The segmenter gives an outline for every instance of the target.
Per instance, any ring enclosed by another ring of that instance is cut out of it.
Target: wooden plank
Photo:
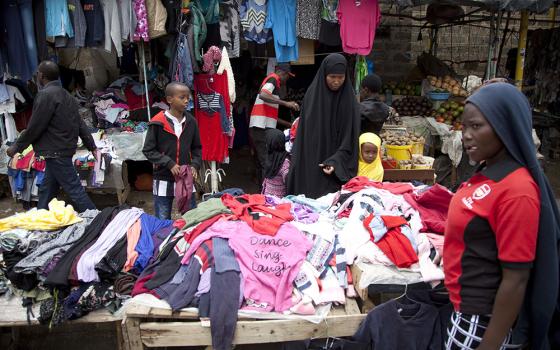
[[[127,344],[127,350],[143,350],[144,348],[141,338],[140,324],[140,320],[135,318],[125,318],[123,321],[123,327],[125,330],[124,334],[128,337],[125,340]]]
[[[329,316],[337,316],[346,315],[345,307],[342,305],[338,306],[332,306],[330,312],[329,311]]]
[[[352,336],[358,328],[365,315],[330,316],[322,323],[316,324],[303,320],[277,320],[255,321],[241,321],[237,323],[236,333],[233,342],[235,344],[252,344],[281,342],[316,338],[339,337]],[[140,330],[143,344],[149,347],[198,346],[206,346],[211,344],[211,337],[210,328],[202,328],[199,322],[168,322],[164,323],[154,322],[140,324]]]
[[[356,300],[351,298],[346,298],[345,310],[347,315],[352,315],[361,314],[361,313]]]
[[[151,318],[164,318],[183,319],[198,320],[198,312],[185,311],[173,312],[171,309],[155,308],[144,305],[134,304],[127,308],[126,313],[126,317]]]

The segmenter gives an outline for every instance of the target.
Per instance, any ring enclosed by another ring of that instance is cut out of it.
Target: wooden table
[[[11,297],[13,298],[0,297],[0,328],[11,328],[13,344],[17,344],[20,339],[20,330],[24,327],[30,327],[41,326],[36,317],[39,316],[39,310],[40,306],[37,302],[32,308],[34,316],[30,317],[29,323],[27,317],[27,309],[21,305],[21,297]],[[119,344],[119,349],[122,349],[124,343],[120,323],[122,319],[113,315],[105,309],[94,311],[85,316],[75,320],[67,321],[58,327],[63,327],[70,324],[79,324],[83,325],[105,323],[114,323],[116,328],[117,339],[117,344]]]
[[[140,305],[134,305],[127,310],[121,326],[126,350],[137,350],[154,347],[205,346],[211,350],[211,333],[210,328],[201,324],[196,313],[183,311],[174,313],[168,309],[153,308]],[[347,298],[346,305],[333,308],[324,321],[319,324],[315,324],[305,320],[260,320],[239,318],[235,334],[233,344],[253,344],[282,342],[317,338],[340,337],[352,336],[358,328],[365,315],[360,313],[356,300]]]

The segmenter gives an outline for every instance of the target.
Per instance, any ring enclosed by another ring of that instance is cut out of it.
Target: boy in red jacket
[[[194,178],[201,165],[201,145],[198,126],[193,116],[185,109],[191,97],[191,91],[184,83],[172,82],[166,86],[165,92],[167,101],[170,106],[170,110],[161,112],[151,119],[142,152],[153,165],[153,188],[155,216],[161,219],[170,219],[175,191],[175,177],[180,175],[180,166],[190,164]]]

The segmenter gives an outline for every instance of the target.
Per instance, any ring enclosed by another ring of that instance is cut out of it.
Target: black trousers
[[[46,165],[45,176],[43,182],[39,188],[39,192],[38,209],[48,209],[48,205],[51,200],[57,196],[61,187],[74,203],[74,209],[80,213],[88,209],[95,209],[96,207],[87,194],[81,183],[76,170],[73,165],[71,156],[62,158],[52,158],[46,159]]]
[[[254,127],[249,128],[249,133],[252,140],[255,155],[256,171],[257,180],[259,186],[261,186],[264,178],[264,168],[266,160],[267,155],[266,144],[266,129]]]

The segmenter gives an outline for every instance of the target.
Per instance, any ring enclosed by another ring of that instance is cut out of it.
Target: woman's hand
[[[335,169],[333,166],[331,166],[323,164],[319,164],[319,165],[322,169],[324,173],[328,175],[332,175],[334,173]]]

